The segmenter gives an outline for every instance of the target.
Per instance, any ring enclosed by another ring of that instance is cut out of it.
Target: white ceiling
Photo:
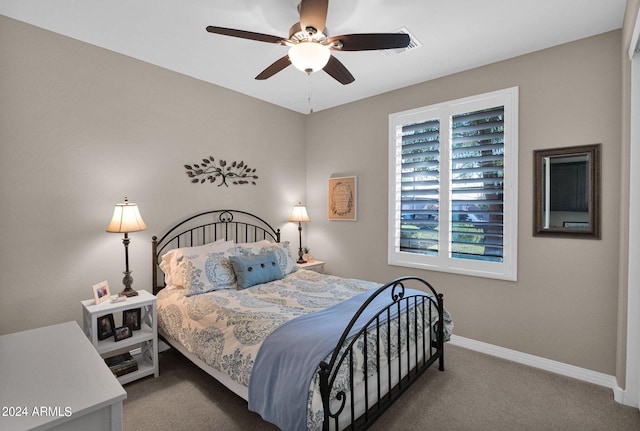
[[[392,90],[615,29],[621,28],[627,0],[330,0],[327,27],[330,36],[355,33],[392,32],[405,27],[421,43],[421,47],[399,54],[389,55],[379,51],[333,53],[355,76],[355,83],[343,86],[322,71],[308,76],[291,66],[265,81],[257,81],[253,78],[270,64],[287,53],[287,47],[212,34],[205,31],[207,24],[287,37],[290,26],[298,21],[297,0],[0,0],[0,14],[215,84],[303,113],[321,110]]]

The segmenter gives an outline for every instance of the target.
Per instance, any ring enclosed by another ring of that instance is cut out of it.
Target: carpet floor
[[[448,344],[445,349],[445,372],[430,368],[373,426],[372,430],[501,431],[531,430],[536,431],[640,431],[640,410],[616,403],[609,389],[543,371]],[[160,374],[158,378],[149,377],[126,385],[127,397],[124,403],[124,431],[205,430],[225,431],[264,430],[278,430],[275,426],[264,421],[255,413],[248,411],[247,403],[190,362],[172,348],[159,354]]]

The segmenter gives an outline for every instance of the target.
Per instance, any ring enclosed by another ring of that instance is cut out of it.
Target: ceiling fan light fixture
[[[329,48],[317,42],[310,41],[308,42],[304,41],[296,44],[290,47],[288,54],[291,63],[299,70],[309,73],[315,72],[323,69],[329,60],[331,54],[330,53]]]
[[[406,30],[402,29],[395,33],[365,33],[328,37],[326,23],[329,0],[299,0],[298,11],[301,19],[289,28],[289,36],[285,38],[261,33],[215,26],[207,26],[206,30],[211,33],[261,42],[271,43],[289,47],[288,54],[275,61],[254,78],[258,80],[265,80],[293,64],[295,68],[309,74],[322,70],[341,84],[346,85],[354,82],[355,78],[337,58],[331,55],[330,51],[363,51],[401,49],[406,48],[412,43],[412,39]]]

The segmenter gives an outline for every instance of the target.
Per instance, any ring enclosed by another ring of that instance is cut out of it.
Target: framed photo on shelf
[[[127,326],[131,328],[132,331],[141,329],[141,308],[136,309],[123,310],[122,321],[123,326]]]
[[[348,177],[343,177],[329,178],[328,183],[328,220],[338,220],[357,221],[357,176],[350,176]]]
[[[92,286],[92,290],[96,305],[111,298],[108,282],[105,280]]]
[[[113,314],[108,314],[97,318],[97,334],[98,340],[103,340],[110,337],[114,335],[114,329],[115,327]]]
[[[123,326],[121,327],[115,328],[114,333],[114,338],[115,342],[120,341],[127,338],[132,337],[132,330],[127,326]]]

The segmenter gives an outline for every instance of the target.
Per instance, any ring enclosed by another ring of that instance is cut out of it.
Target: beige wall
[[[81,318],[80,300],[90,298],[90,286],[107,278],[114,291],[121,290],[125,255],[120,235],[105,232],[115,204],[126,196],[138,203],[149,230],[131,234],[130,259],[135,289],[150,289],[150,239],[186,215],[207,209],[230,207],[257,212],[283,229],[285,239],[297,239],[295,225],[286,222],[293,204],[304,199],[304,144],[298,137],[304,135],[304,119],[302,115],[181,75],[0,16],[0,231],[3,239],[0,254],[0,334]],[[182,165],[194,163],[210,155],[232,161],[243,160],[259,174],[258,186],[195,185],[190,183]]]
[[[630,201],[629,196],[630,190],[629,186],[630,176],[630,124],[631,64],[628,54],[629,48],[631,44],[632,34],[640,8],[640,0],[627,0],[622,32],[621,55],[622,73],[622,89],[621,98],[622,102],[621,125],[621,165],[620,169],[621,183],[620,192],[621,196],[620,209],[620,251],[619,268],[620,280],[618,294],[619,301],[618,308],[618,336],[616,377],[623,387],[626,378],[627,338],[628,281],[629,261],[629,209]]]
[[[615,31],[421,84],[315,114],[307,118],[307,204],[312,220],[307,229],[306,242],[318,258],[326,258],[328,272],[383,282],[401,275],[416,274],[426,278],[445,294],[445,301],[454,318],[456,334],[473,339],[609,374],[616,372],[616,333],[617,327],[620,160],[621,31]],[[518,282],[509,282],[387,266],[387,139],[388,117],[391,113],[504,88],[519,85],[519,207]],[[602,143],[602,241],[533,237],[533,149]],[[326,178],[341,175],[358,175],[358,222],[328,222],[326,215]]]
[[[132,235],[131,260],[135,289],[149,288],[149,239],[186,214],[214,207],[231,206],[261,213],[269,220],[281,221],[285,239],[297,239],[296,227],[286,222],[292,203],[305,200],[313,221],[305,226],[304,240],[317,258],[324,258],[331,273],[382,281],[411,272],[426,277],[444,292],[459,335],[609,374],[615,374],[618,291],[621,84],[620,31],[606,34],[417,85],[305,117],[297,113],[2,17],[0,21],[0,224],[3,242],[0,258],[0,334],[80,318],[80,300],[88,298],[90,284],[106,279],[118,289],[124,264],[121,237],[104,232],[114,204],[126,195],[138,202],[149,229]],[[386,264],[387,192],[387,122],[389,113],[516,85],[520,86],[519,280],[515,283],[392,267]],[[536,238],[532,237],[533,149],[586,144],[598,142],[603,144],[603,224],[601,241]],[[222,187],[189,184],[182,166],[208,155],[245,161],[259,170],[258,186]],[[358,222],[330,222],[326,220],[326,180],[331,176],[358,175]],[[307,148],[296,137],[307,134]]]

